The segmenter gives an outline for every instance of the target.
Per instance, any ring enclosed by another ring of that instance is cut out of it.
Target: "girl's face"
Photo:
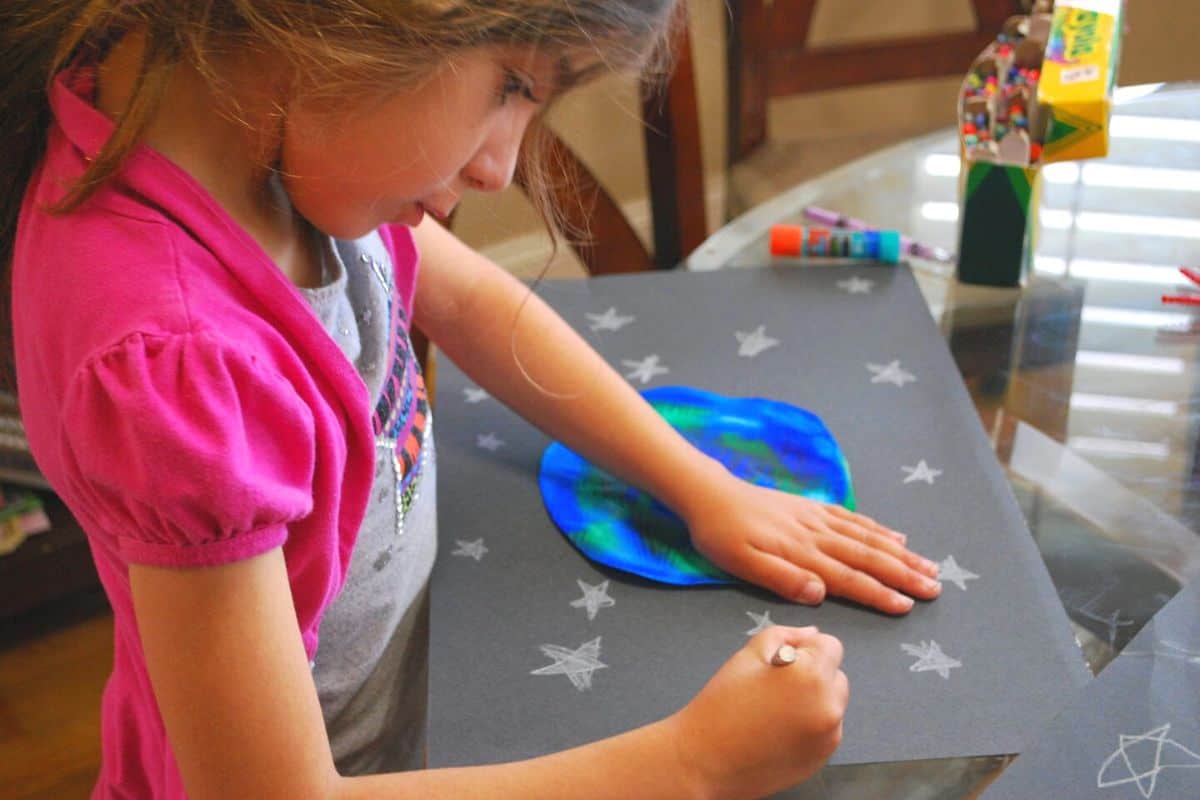
[[[418,224],[428,212],[439,218],[447,217],[467,190],[500,191],[511,182],[522,137],[532,118],[555,90],[559,61],[531,50],[480,49],[462,55],[438,68],[424,84],[345,114],[293,105],[288,111],[280,155],[281,180],[296,210],[320,231],[339,238],[357,238],[385,223]]]

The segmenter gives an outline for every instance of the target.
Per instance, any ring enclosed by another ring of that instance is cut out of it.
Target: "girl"
[[[483,387],[568,445],[661,498],[688,522],[698,548],[722,567],[797,602],[818,603],[828,591],[897,615],[938,592],[934,565],[904,548],[902,536],[860,515],[745,484],[686,444],[556,316],[517,282],[440,226],[465,191],[497,191],[510,183],[526,127],[560,92],[606,69],[639,70],[655,52],[674,14],[670,0],[16,0],[2,14],[13,76],[2,90],[0,115],[18,128],[4,154],[2,261],[11,263],[16,370],[28,436],[40,467],[86,530],[115,618],[115,661],[103,701],[103,761],[96,798],[353,798],[357,797],[738,798],[760,796],[809,777],[837,746],[848,691],[838,642],[811,629],[772,628],[750,640],[691,703],[670,718],[590,746],[518,763],[461,769],[396,772],[420,764],[426,639],[424,598],[435,546],[433,421],[407,335],[411,321]],[[799,649],[798,661],[782,669],[768,662],[784,642]]]

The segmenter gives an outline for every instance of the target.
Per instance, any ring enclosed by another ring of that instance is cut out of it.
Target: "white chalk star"
[[[752,636],[775,624],[770,618],[769,613],[769,609],[760,615],[748,611],[744,613],[755,621],[755,626],[751,629],[745,632],[747,636]]]
[[[870,293],[874,285],[874,281],[868,280],[855,276],[849,279],[837,282],[838,287],[851,294],[866,293]]]
[[[1200,768],[1200,755],[1167,737],[1171,727],[1168,723],[1139,735],[1119,735],[1119,747],[1102,764],[1097,774],[1097,788],[1104,788],[1134,782],[1143,798],[1151,798],[1154,792],[1158,776],[1161,771],[1174,768],[1179,769]],[[1110,771],[1111,766],[1115,771],[1128,773],[1128,777],[1106,777],[1105,773]],[[1152,759],[1152,766],[1135,767],[1134,762],[1145,765]],[[1170,763],[1163,763],[1165,757]]]
[[[962,591],[967,591],[966,581],[979,578],[978,575],[963,568],[958,564],[953,556],[949,555],[943,561],[939,563],[939,571],[938,576],[939,580],[952,582],[959,587]]]
[[[597,585],[591,585],[577,578],[577,584],[583,592],[584,596],[569,603],[573,607],[586,609],[589,621],[594,620],[600,608],[611,607],[615,605],[615,601],[607,593],[610,581],[606,580]]]
[[[456,540],[458,548],[450,553],[454,556],[470,557],[477,561],[481,561],[484,555],[488,552],[488,548],[484,544],[482,538],[469,542],[461,540]]]
[[[647,383],[657,375],[666,374],[670,372],[668,368],[659,364],[659,357],[656,353],[639,361],[635,360],[621,360],[625,366],[633,370],[624,376],[630,380],[639,379],[643,384]]]
[[[586,313],[592,331],[617,331],[635,320],[635,316],[621,316],[614,307],[610,307],[607,311],[602,314]]]
[[[547,657],[553,659],[555,663],[531,671],[531,675],[548,675],[565,674],[574,686],[581,691],[591,688],[592,672],[608,667],[599,660],[601,644],[601,636],[596,638],[581,645],[573,650],[560,645],[544,644],[540,646],[541,652]]]
[[[747,333],[736,330],[735,335],[739,343],[739,356],[746,357],[754,357],[766,350],[779,344],[779,340],[770,337],[765,334],[765,325],[759,325],[753,332]]]
[[[905,484],[918,481],[923,481],[933,486],[934,480],[944,472],[941,470],[931,468],[923,458],[914,466],[903,466],[900,468],[908,474],[903,481]]]
[[[481,388],[473,387],[464,387],[463,393],[467,402],[472,404],[480,402],[490,397],[489,393]]]
[[[494,452],[506,444],[504,441],[496,437],[494,433],[490,433],[477,435],[476,443],[478,447]]]
[[[874,374],[870,383],[893,383],[898,386],[903,386],[908,382],[916,382],[916,376],[902,369],[899,360],[894,360],[885,365],[867,363],[867,368]]]
[[[961,667],[963,663],[944,654],[936,641],[930,640],[929,642],[921,641],[919,645],[901,644],[901,648],[910,655],[919,659],[909,669],[914,672],[935,671],[944,679],[948,679],[950,669]]]

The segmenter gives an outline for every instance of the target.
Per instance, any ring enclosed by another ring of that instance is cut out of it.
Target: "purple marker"
[[[808,206],[803,209],[803,215],[807,218],[825,225],[861,231],[877,230],[874,226],[862,220],[842,215],[834,211],[814,206]],[[940,248],[919,243],[909,237],[901,235],[901,251],[905,254],[939,262],[952,263],[956,260],[954,254]]]

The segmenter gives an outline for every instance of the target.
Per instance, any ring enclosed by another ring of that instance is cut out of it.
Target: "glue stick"
[[[857,231],[795,225],[779,224],[770,228],[770,253],[777,256],[836,257],[855,259],[872,259],[893,264],[899,262],[901,250],[900,234],[895,231]]]

